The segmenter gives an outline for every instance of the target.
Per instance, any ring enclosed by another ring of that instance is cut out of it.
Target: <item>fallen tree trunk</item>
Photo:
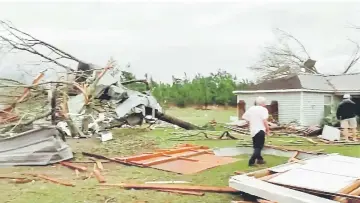
[[[154,116],[160,120],[176,125],[187,130],[200,130],[201,128],[188,122],[184,121],[166,114],[156,111]]]

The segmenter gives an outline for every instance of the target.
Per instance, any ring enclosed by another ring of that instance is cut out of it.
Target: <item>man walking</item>
[[[351,96],[349,94],[345,94],[343,97],[343,101],[339,104],[336,114],[337,119],[340,120],[340,124],[342,129],[342,133],[346,141],[349,141],[349,129],[351,129],[354,142],[355,141],[357,141],[357,130],[356,109],[356,104],[351,100]]]
[[[262,155],[261,157],[261,151],[264,146],[265,140],[265,135],[268,134],[269,136],[270,129],[269,131],[269,126],[267,120],[269,116],[268,111],[265,107],[266,103],[266,101],[264,97],[257,97],[255,102],[255,106],[250,107],[244,114],[242,117],[245,120],[249,123],[250,131],[250,133],[252,137],[254,152],[249,161],[249,166],[253,166],[257,160],[257,164],[265,164],[265,160],[264,162]]]

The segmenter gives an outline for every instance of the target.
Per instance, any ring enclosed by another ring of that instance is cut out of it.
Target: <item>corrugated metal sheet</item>
[[[59,162],[65,160],[71,159],[73,156],[71,149],[65,142],[61,140],[56,129],[54,128],[40,128],[24,132],[12,137],[5,138],[0,140],[0,166],[32,165],[46,165]]]
[[[300,122],[300,103],[301,99],[300,95],[302,95],[298,92],[293,92],[295,93],[270,93],[248,94],[239,94],[237,97],[238,101],[243,99],[246,103],[246,109],[247,109],[254,105],[254,102],[257,96],[264,96],[267,100],[268,104],[270,104],[272,100],[274,100],[278,101],[279,107],[279,122],[282,123],[287,123],[295,121]]]

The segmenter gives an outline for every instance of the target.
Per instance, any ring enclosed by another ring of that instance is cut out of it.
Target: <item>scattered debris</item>
[[[322,154],[324,154],[318,151],[309,152],[301,150],[295,149],[288,149],[283,147],[279,147],[267,145],[262,149],[262,154],[272,155],[276,156],[287,157],[293,157],[294,153],[297,153],[296,157],[299,159],[303,159],[315,157]],[[249,155],[253,153],[253,147],[251,146],[245,147],[239,147],[219,148],[213,149],[214,154],[217,156],[222,156],[226,157],[237,156],[244,154],[249,154]]]
[[[296,126],[295,124],[291,123],[287,125],[280,125],[275,123],[269,122],[269,126],[271,130],[271,132],[277,135],[292,135],[307,136],[311,136],[320,135],[323,129],[318,126],[312,126],[308,127]],[[225,128],[229,129],[236,132],[247,135],[249,134],[249,130],[247,128],[249,127],[247,122],[244,120],[237,120],[226,124]]]
[[[167,140],[174,141],[186,141],[205,140],[229,140],[227,139],[237,140],[237,138],[233,136],[227,131],[221,132],[221,134],[220,136],[216,135],[213,134],[218,132],[216,131],[195,131],[193,134],[191,130],[191,132],[174,132],[170,134],[176,135],[180,134],[181,136],[172,137]],[[204,136],[199,136],[199,135],[203,135]]]

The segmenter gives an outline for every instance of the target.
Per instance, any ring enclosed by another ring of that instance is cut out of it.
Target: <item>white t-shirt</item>
[[[261,106],[252,106],[243,114],[242,118],[248,121],[249,121],[250,129],[250,133],[253,138],[260,130],[266,131],[266,128],[263,121],[269,117],[268,111],[265,107]]]

